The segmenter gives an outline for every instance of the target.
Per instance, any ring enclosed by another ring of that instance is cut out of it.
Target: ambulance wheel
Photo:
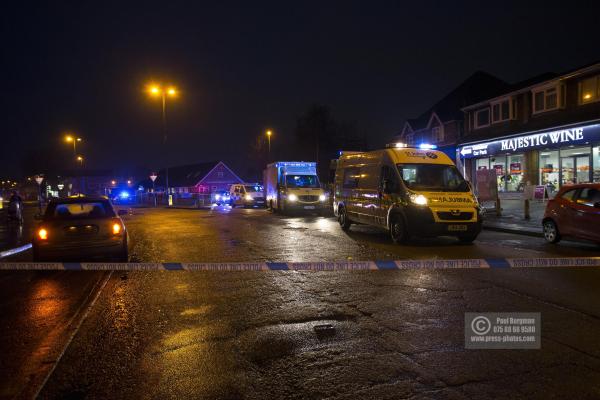
[[[407,241],[409,237],[409,235],[406,229],[406,225],[404,219],[401,215],[397,215],[392,218],[390,225],[390,235],[392,240],[395,244],[399,244],[403,243]]]
[[[351,223],[351,222],[348,217],[345,208],[343,206],[338,209],[338,221],[343,231],[347,231],[350,229]]]

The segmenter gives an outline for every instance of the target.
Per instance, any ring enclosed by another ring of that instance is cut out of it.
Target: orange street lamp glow
[[[77,161],[83,161],[83,157],[81,156],[77,156]]]
[[[160,86],[152,84],[148,86],[148,93],[153,96],[160,96],[162,91],[160,87]]]
[[[69,135],[65,137],[65,141],[68,142],[72,142],[74,140],[72,136]]]
[[[586,100],[587,100],[591,98],[593,96],[589,93],[587,93],[582,97]]]
[[[177,90],[173,87],[171,87],[167,89],[167,94],[170,96],[175,96],[177,94]]]

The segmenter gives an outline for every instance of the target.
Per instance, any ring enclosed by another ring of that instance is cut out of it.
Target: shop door
[[[561,179],[562,185],[569,184],[589,182],[590,162],[589,156],[585,155],[586,156],[574,156],[561,158]]]

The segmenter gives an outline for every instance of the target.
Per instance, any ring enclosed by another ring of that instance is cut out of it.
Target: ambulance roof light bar
[[[399,142],[395,142],[397,143],[391,143],[386,145],[387,148],[416,148],[424,150],[432,150],[437,149],[437,146],[432,144],[423,143],[416,145],[409,145],[405,143]]]

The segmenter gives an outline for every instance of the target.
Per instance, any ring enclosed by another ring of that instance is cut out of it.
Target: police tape
[[[0,270],[56,270],[79,271],[105,271],[109,270],[122,271],[325,271],[378,270],[435,269],[489,269],[518,268],[553,267],[600,267],[600,257],[576,257],[574,258],[505,258],[471,259],[450,259],[446,260],[436,259],[412,260],[378,261],[304,262],[264,262],[254,263],[250,262],[222,263],[103,263],[36,262],[8,262],[0,263]]]

